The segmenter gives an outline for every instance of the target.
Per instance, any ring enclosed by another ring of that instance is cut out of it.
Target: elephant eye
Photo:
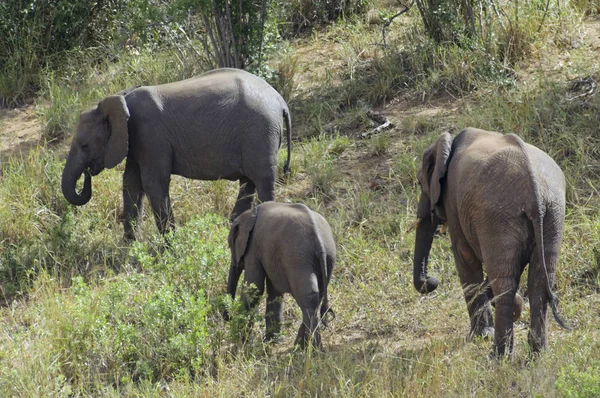
[[[89,144],[85,143],[81,145],[81,149],[87,149],[89,148]]]

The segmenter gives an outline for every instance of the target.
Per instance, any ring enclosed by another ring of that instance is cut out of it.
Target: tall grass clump
[[[315,1],[305,0],[293,0],[291,1],[279,3],[278,15],[279,13],[279,19],[287,22],[280,27],[281,33],[288,37],[292,37],[304,30],[316,28],[320,25],[330,22],[334,22],[340,18],[348,18],[354,15],[365,13],[373,2],[372,0],[319,0]]]
[[[338,136],[331,139],[324,137],[318,138],[314,138],[304,145],[304,154],[303,165],[305,173],[309,176],[313,186],[313,191],[331,199],[335,194],[335,184],[340,180],[340,172],[336,163],[336,159],[348,146],[348,138]]]
[[[597,114],[600,109],[600,101],[597,95],[573,99],[572,85],[543,80],[529,89],[520,90],[496,91],[481,98],[478,102],[463,108],[457,122],[460,127],[472,126],[504,133],[514,133],[520,136],[526,141],[542,149],[555,159],[565,173],[568,184],[568,200],[577,202],[579,197],[585,198],[590,191],[591,185],[598,183],[600,153],[599,149],[600,141],[597,137]]]
[[[403,25],[387,28],[390,32],[386,47],[372,45],[381,42],[381,31],[366,24],[358,23],[343,31],[334,27],[328,29],[322,36],[328,40],[341,42],[335,55],[336,66],[330,76],[319,76],[320,85],[299,93],[293,104],[294,112],[304,119],[314,121],[322,127],[338,119],[350,109],[357,107],[384,105],[399,99],[424,101],[439,97],[464,97],[474,92],[500,86],[508,88],[515,86],[517,80],[515,70],[524,59],[537,58],[543,53],[562,51],[583,40],[578,27],[581,23],[580,14],[573,8],[552,3],[546,8],[546,2],[503,2],[497,15],[489,8],[484,21],[477,23],[474,34],[467,34],[460,29],[447,40],[434,40],[425,33],[426,28],[422,19],[417,18],[416,7],[409,12]]]
[[[72,276],[93,274],[100,269],[118,267],[121,255],[118,246],[119,236],[111,232],[120,229],[114,209],[118,207],[112,203],[117,200],[119,179],[115,173],[106,173],[96,178],[96,194],[105,199],[83,209],[77,209],[70,206],[63,197],[60,188],[60,180],[64,163],[57,153],[46,147],[40,147],[21,157],[11,157],[2,166],[3,177],[0,183],[0,217],[4,220],[0,227],[0,271],[3,277],[2,294],[5,300],[27,293],[38,272],[45,270],[58,280],[68,284]]]

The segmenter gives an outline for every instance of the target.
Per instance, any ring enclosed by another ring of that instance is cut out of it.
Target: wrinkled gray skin
[[[156,86],[144,86],[130,89],[104,99],[95,107],[81,114],[62,177],[62,190],[65,197],[72,205],[85,205],[92,196],[91,178],[106,168],[113,168],[126,158],[125,170],[123,176],[124,227],[126,239],[134,239],[134,225],[140,220],[143,197],[147,195],[153,210],[159,231],[163,234],[174,225],[169,195],[169,186],[172,173],[193,179],[210,180],[222,179],[239,180],[240,188],[238,199],[232,213],[232,218],[250,208],[256,191],[261,202],[274,200],[274,187],[277,170],[277,158],[285,122],[287,132],[288,156],[284,171],[289,172],[291,148],[291,125],[288,107],[282,97],[265,81],[245,71],[234,69],[218,69],[187,80]],[[82,193],[76,193],[76,182],[83,173],[85,177]]]
[[[302,310],[303,320],[296,337],[295,344],[305,348],[310,341],[316,348],[321,345],[318,327],[319,322],[329,310],[327,290],[335,262],[336,252],[335,243],[330,226],[323,217],[302,204],[294,204],[267,202],[241,214],[232,225],[228,239],[231,252],[231,264],[226,292],[235,298],[237,284],[241,274],[245,270],[241,300],[247,310],[257,305],[266,285],[267,293],[266,320],[266,341],[270,341],[278,335],[281,328],[283,309],[282,295],[290,292]]]
[[[528,340],[535,352],[547,346],[547,306],[550,302],[555,317],[561,326],[567,327],[557,314],[556,296],[551,292],[562,238],[565,210],[565,182],[563,174],[555,162],[541,150],[522,141],[518,136],[511,134],[506,135],[469,128],[464,130],[453,139],[448,133],[443,133],[438,140],[425,151],[418,177],[422,193],[418,208],[418,223],[414,259],[414,286],[420,293],[435,291],[439,280],[427,275],[427,261],[436,227],[446,222],[450,234],[455,262],[464,292],[471,321],[470,336],[483,336],[494,333],[494,353],[499,356],[513,348],[513,314],[523,302],[515,304],[515,295],[523,269],[529,263],[528,286],[531,314],[531,322]],[[490,301],[493,297],[495,302],[495,331],[492,319]],[[484,281],[484,269],[492,289],[486,287]]]

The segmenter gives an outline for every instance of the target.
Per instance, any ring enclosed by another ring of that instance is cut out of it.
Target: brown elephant
[[[105,98],[91,109],[81,114],[76,134],[73,139],[62,177],[62,193],[71,204],[80,206],[86,204],[92,196],[91,178],[106,168],[113,168],[126,159],[123,181],[123,211],[125,239],[135,239],[134,227],[140,220],[143,198],[148,197],[160,232],[164,233],[174,225],[169,193],[169,187],[172,173],[193,179],[210,180],[222,179],[238,180],[240,185],[239,195],[231,216],[231,220],[252,206],[253,196],[256,191],[261,202],[274,200],[274,189],[278,165],[278,151],[281,143],[284,124],[287,131],[287,161],[284,167],[285,174],[290,171],[291,141],[291,121],[288,106],[282,97],[264,80],[244,70],[222,68],[189,79],[161,85],[136,87]],[[85,177],[81,193],[76,192],[76,183],[83,173]]]
[[[494,334],[494,353],[499,356],[513,348],[513,313],[519,310],[515,306],[515,296],[523,270],[529,263],[528,286],[531,315],[531,322],[528,341],[535,352],[547,346],[547,304],[551,305],[554,317],[561,326],[567,328],[557,311],[557,299],[550,288],[553,284],[562,239],[565,211],[565,178],[559,167],[547,154],[513,134],[504,135],[467,127],[453,139],[446,131],[425,151],[417,177],[421,188],[421,196],[417,211],[418,223],[414,257],[414,286],[421,293],[431,292],[438,286],[438,279],[427,275],[427,261],[437,226],[446,222],[451,239],[453,255],[464,292],[471,321],[469,336],[484,336]],[[495,302],[495,330],[490,303],[492,298]],[[484,283],[484,269],[490,285]]]
[[[228,240],[231,251],[231,264],[226,292],[234,299],[241,272],[245,273],[241,300],[247,310],[257,305],[266,285],[268,296],[266,310],[266,333],[265,340],[270,341],[279,334],[282,321],[283,309],[282,295],[290,292],[302,310],[303,320],[297,334],[295,344],[305,348],[310,340],[316,348],[321,346],[318,326],[329,310],[327,289],[335,263],[336,253],[335,243],[330,226],[323,217],[302,204],[267,202],[243,213],[232,224]]]

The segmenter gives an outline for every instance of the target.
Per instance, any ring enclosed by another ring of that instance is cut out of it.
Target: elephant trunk
[[[239,279],[244,268],[234,262],[233,257],[230,268],[227,286],[227,294],[231,296],[232,300],[235,300],[235,296]],[[231,320],[228,311],[223,312],[223,318],[227,321]]]
[[[434,291],[437,287],[439,283],[438,278],[427,276],[427,266],[428,258],[437,224],[433,222],[431,217],[420,218],[418,223],[416,240],[415,245],[413,277],[414,277],[414,288],[422,294],[425,294]]]
[[[91,198],[92,193],[91,176],[88,170],[87,171],[85,162],[79,160],[75,152],[71,149],[65,167],[63,171],[61,183],[62,193],[69,203],[78,206],[85,205]],[[84,184],[81,193],[77,193],[76,188],[76,183],[80,176],[85,173]]]

